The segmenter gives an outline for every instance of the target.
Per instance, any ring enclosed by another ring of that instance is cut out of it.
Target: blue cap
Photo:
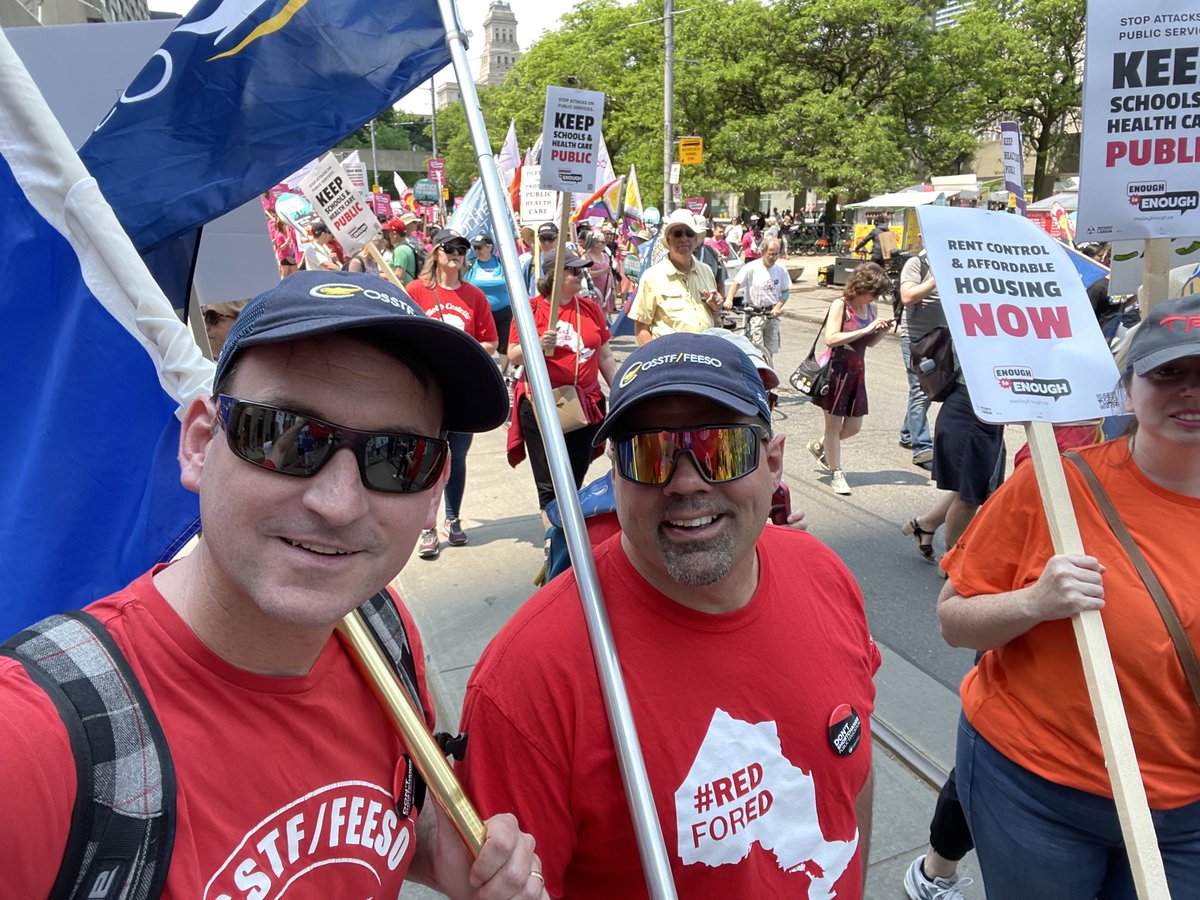
[[[362,337],[383,351],[420,360],[434,373],[444,399],[443,427],[448,431],[483,432],[497,427],[506,419],[509,409],[506,389],[496,364],[478,341],[452,325],[430,317],[401,289],[369,273],[299,271],[288,276],[276,286],[252,299],[240,313],[226,340],[216,368],[214,386],[219,383],[244,349],[333,333]]]
[[[631,353],[617,375],[609,396],[609,411],[592,444],[597,447],[614,432],[620,432],[620,419],[639,403],[658,396],[686,394],[707,398],[739,414],[759,417],[769,429],[773,418],[760,374],[747,355],[731,342],[715,335],[684,333],[673,333],[655,339]]]

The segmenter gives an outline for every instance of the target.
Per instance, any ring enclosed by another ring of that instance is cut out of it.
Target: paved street
[[[946,647],[938,633],[933,603],[942,583],[935,568],[920,560],[911,537],[900,535],[899,525],[931,504],[937,492],[924,471],[911,465],[911,453],[896,444],[907,392],[897,338],[890,334],[867,354],[870,411],[861,434],[847,443],[842,455],[852,496],[838,497],[803,446],[820,431],[821,414],[787,386],[786,377],[805,355],[835,290],[814,288],[819,257],[793,259],[806,267],[786,309],[778,371],[784,382],[776,415],[776,428],[788,436],[785,472],[794,507],[805,510],[812,530],[846,561],[862,586],[872,629],[885,660],[877,678],[877,718],[945,771],[951,767],[958,710],[957,684],[972,663],[972,653]],[[472,448],[463,517],[471,542],[461,549],[444,546],[441,558],[430,563],[414,556],[397,581],[422,630],[442,727],[455,727],[469,674],[485,644],[534,589],[531,581],[541,564],[543,538],[532,479],[526,465],[510,470],[504,455],[504,432],[478,436]],[[877,788],[867,898],[903,898],[902,874],[926,843],[936,792],[875,741]],[[1010,457],[1024,440],[1020,430],[1011,429],[1007,440]],[[619,360],[633,348],[631,337],[613,341]],[[978,882],[963,891],[969,900],[985,897]],[[441,896],[431,891],[413,890],[404,895],[422,898]],[[972,857],[968,857],[963,871],[977,876]],[[590,474],[599,475],[606,465],[599,459]]]

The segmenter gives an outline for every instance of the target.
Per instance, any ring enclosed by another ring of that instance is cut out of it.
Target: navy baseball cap
[[[1200,295],[1190,295],[1183,298],[1171,300],[1157,305],[1137,327],[1132,336],[1126,360],[1127,369],[1131,368],[1137,375],[1144,376],[1157,367],[1184,358],[1200,355]]]
[[[640,402],[665,395],[688,394],[707,398],[739,414],[759,417],[769,429],[772,421],[770,408],[761,377],[751,360],[734,344],[716,335],[675,333],[656,338],[630,354],[617,375],[609,396],[609,411],[593,441],[593,446],[600,446],[606,438],[620,431],[622,417]]]
[[[383,351],[419,360],[433,372],[444,399],[443,427],[449,431],[478,433],[498,427],[506,419],[509,407],[505,385],[492,358],[474,338],[450,324],[427,317],[421,308],[401,289],[369,273],[300,271],[289,275],[276,286],[252,299],[239,315],[226,340],[216,368],[214,385],[219,384],[244,349],[335,333],[364,338]]]

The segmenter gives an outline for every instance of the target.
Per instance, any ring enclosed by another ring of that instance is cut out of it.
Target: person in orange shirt
[[[961,684],[963,707],[956,761],[959,794],[974,840],[990,900],[1133,898],[1135,893],[1098,734],[1069,617],[1084,610],[1101,610],[1172,896],[1200,897],[1200,684],[1192,685],[1162,617],[1125,551],[1105,520],[1076,464],[1063,463],[1087,555],[1055,555],[1032,467],[1023,465],[989,501],[942,563],[950,577],[937,602],[941,628],[949,644],[988,651]],[[1200,595],[1196,591],[1195,535],[1200,534],[1200,296],[1159,305],[1133,335],[1121,381],[1137,425],[1131,435],[1076,451],[1099,480],[1174,607],[1192,651],[1200,642]]]

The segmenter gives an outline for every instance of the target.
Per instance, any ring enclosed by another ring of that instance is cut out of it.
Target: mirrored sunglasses
[[[227,443],[233,453],[251,464],[283,474],[300,477],[314,477],[339,449],[348,448],[354,452],[363,485],[368,489],[392,493],[412,493],[427,490],[436,483],[448,456],[448,443],[443,439],[401,432],[371,432],[347,428],[293,411],[223,395],[219,399],[219,419],[227,435]]]
[[[709,483],[727,483],[751,473],[758,467],[761,440],[767,436],[767,431],[759,425],[735,425],[711,426],[683,431],[652,431],[638,432],[613,439],[617,471],[624,479],[638,484],[662,486],[669,482],[675,470],[677,457],[682,452],[688,453],[702,477]]]

